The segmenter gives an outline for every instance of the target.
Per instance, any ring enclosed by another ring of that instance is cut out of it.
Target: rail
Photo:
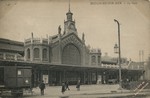
[[[48,44],[48,42],[49,44],[48,39],[44,38],[28,38],[30,39],[26,39],[24,42],[24,45],[35,44]]]

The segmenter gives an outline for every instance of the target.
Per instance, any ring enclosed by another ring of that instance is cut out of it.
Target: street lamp
[[[118,45],[116,44],[115,43],[114,49],[114,53],[119,53],[118,49]]]
[[[114,21],[117,22],[118,28],[118,46],[116,43],[114,47],[114,52],[119,54],[118,62],[119,68],[119,87],[120,85],[119,89],[122,89],[122,85],[121,72],[121,55],[120,42],[120,24],[115,18]]]

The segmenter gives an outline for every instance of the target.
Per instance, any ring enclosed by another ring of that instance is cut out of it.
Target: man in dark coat
[[[67,80],[65,83],[66,87],[66,91],[67,89],[70,90],[69,87],[69,82]]]
[[[41,91],[41,95],[45,95],[44,94],[45,85],[43,79],[42,81],[39,86],[39,87]]]
[[[66,86],[64,82],[62,84],[62,90],[61,91],[63,95],[66,89]]]

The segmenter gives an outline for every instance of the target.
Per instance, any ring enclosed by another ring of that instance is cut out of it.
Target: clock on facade
[[[75,30],[75,28],[74,24],[70,24],[69,28],[73,30]]]

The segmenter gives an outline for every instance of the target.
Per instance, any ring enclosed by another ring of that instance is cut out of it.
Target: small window
[[[18,74],[19,76],[22,75],[22,71],[20,70],[18,70]]]
[[[39,48],[35,48],[34,51],[34,58],[39,58]]]
[[[29,80],[27,78],[25,81],[26,84],[29,84]]]
[[[27,59],[30,59],[30,49],[27,49]]]
[[[91,57],[92,60],[91,61],[93,62],[91,63],[96,63],[96,56],[92,56],[92,59]]]
[[[43,59],[47,59],[47,49],[43,49]]]
[[[98,56],[98,62],[100,65],[101,58],[100,60],[100,56]]]

